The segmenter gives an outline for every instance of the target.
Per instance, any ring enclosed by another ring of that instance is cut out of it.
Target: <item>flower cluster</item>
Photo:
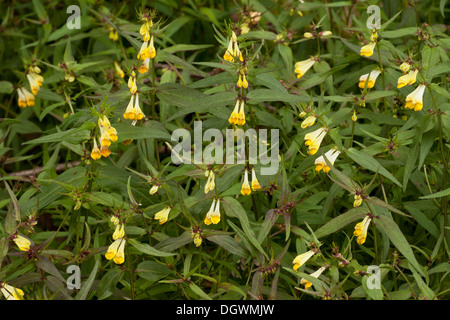
[[[113,215],[110,220],[115,226],[115,230],[112,237],[114,241],[108,248],[105,255],[106,259],[111,260],[111,259],[117,264],[122,264],[125,259],[125,255],[124,250],[126,242],[125,235],[125,226],[118,215]]]
[[[41,69],[37,66],[33,64],[29,66],[26,73],[26,77],[28,81],[30,87],[31,93],[25,87],[21,86],[17,89],[18,97],[18,105],[20,108],[24,108],[28,106],[30,107],[34,106],[35,102],[35,97],[38,93],[44,82],[44,78],[40,75]]]
[[[94,136],[93,143],[93,148],[91,152],[91,159],[97,160],[101,158],[101,156],[105,157],[109,156],[111,152],[109,148],[111,142],[116,142],[118,138],[117,130],[111,126],[109,119],[105,115],[101,115],[98,119],[98,126],[100,134],[98,138],[99,144],[97,144],[97,140]]]

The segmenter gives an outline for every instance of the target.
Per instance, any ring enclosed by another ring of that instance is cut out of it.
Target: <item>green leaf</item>
[[[169,253],[160,251],[154,248],[147,244],[140,243],[134,239],[129,239],[128,242],[140,252],[148,255],[160,257],[166,257],[173,256],[176,254],[174,253]]]
[[[5,81],[0,81],[0,93],[11,94],[13,92],[14,88],[11,82]]]
[[[82,283],[81,285],[81,289],[78,293],[75,298],[77,300],[86,300],[87,297],[96,277],[100,261],[101,260],[99,256],[97,256],[95,260],[95,264],[87,280]]]
[[[443,190],[436,193],[434,193],[430,195],[419,197],[419,199],[428,199],[439,198],[444,197],[450,195],[450,188],[445,189],[447,190]]]
[[[140,263],[136,267],[135,271],[140,277],[153,282],[157,281],[164,278],[173,272],[166,266],[160,263],[153,261],[144,261]]]
[[[415,270],[425,277],[421,267],[417,261],[411,248],[408,242],[402,232],[398,226],[392,218],[384,215],[379,215],[375,217],[374,222],[376,223],[376,227],[383,231],[385,235],[387,235],[390,240],[400,252],[408,261]]]
[[[380,174],[384,176],[399,186],[402,187],[401,183],[388,171],[383,167],[382,167],[380,163],[367,153],[363,151],[359,151],[353,148],[347,149],[347,154],[350,158],[363,167],[372,171]]]

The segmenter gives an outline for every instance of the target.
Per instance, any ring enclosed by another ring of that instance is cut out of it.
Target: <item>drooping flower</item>
[[[210,219],[213,224],[215,224],[219,223],[220,219],[220,201],[221,200],[217,199],[214,210],[211,214]]]
[[[243,87],[241,88],[248,88],[248,80],[247,82],[245,73],[239,73],[239,79],[238,77],[237,87],[239,88]]]
[[[355,225],[355,229],[353,234],[357,237],[357,243],[359,244],[363,244],[365,241],[367,237],[367,231],[371,221],[371,217],[370,216],[366,216],[363,220],[363,221]]]
[[[295,63],[295,68],[294,72],[297,74],[297,78],[301,78],[314,64],[317,61],[313,58],[311,58]]]
[[[14,236],[13,240],[18,247],[21,251],[27,251],[29,250],[31,245],[31,241],[23,236],[18,234]]]
[[[211,191],[214,190],[215,186],[215,173],[212,171],[214,170],[208,170],[208,177],[207,182],[205,185],[204,189],[204,193],[206,194]]]
[[[227,48],[225,53],[223,57],[226,61],[230,62],[234,62],[234,57],[239,58],[240,61],[243,61],[243,57],[238,45],[237,38],[237,37],[234,31],[232,31],[231,37]]]
[[[117,240],[117,239],[125,237],[125,225],[124,223],[120,223],[118,224],[117,224],[114,232],[112,238],[114,239],[112,240]]]
[[[142,111],[139,105],[139,93],[135,93],[135,95],[132,95],[129,103],[123,115],[124,119],[135,120],[141,120],[145,116]]]
[[[112,215],[110,219],[110,220],[116,227],[120,222],[120,220],[118,216],[114,215]]]
[[[359,194],[355,194],[354,197],[354,202],[353,204],[355,208],[361,205],[363,200],[361,195]]]
[[[354,110],[353,113],[352,118],[351,116],[352,120],[352,121],[356,122],[357,121],[357,117],[356,110]]]
[[[98,122],[99,127],[103,127],[106,131],[111,141],[116,142],[118,138],[117,131],[111,124],[108,118],[104,115],[103,115],[99,117]]]
[[[242,100],[240,104],[240,108],[238,114],[237,124],[242,126],[243,125],[244,125],[246,120],[245,119],[244,102],[244,100]]]
[[[377,78],[381,73],[381,71],[379,70],[374,70],[369,73],[371,74],[365,74],[360,77],[358,86],[360,87],[358,88],[364,89],[366,85],[366,81],[367,83],[367,88],[373,88],[375,84],[375,82]]]
[[[117,41],[118,39],[118,31],[114,29],[114,28],[110,26],[109,29],[109,39],[114,40],[112,41]]]
[[[125,76],[125,73],[124,72],[120,66],[116,61],[114,61],[114,65],[116,70],[117,75],[118,75],[122,78],[126,77]]]
[[[330,31],[322,31],[324,32],[320,32],[319,35],[320,37],[324,37],[327,36],[332,35],[332,32]]]
[[[361,47],[360,51],[360,55],[362,56],[369,57],[373,55],[376,42],[373,42],[373,41],[368,44],[362,47]]]
[[[324,157],[333,165],[340,153],[340,151],[335,148],[333,148],[326,152],[324,156],[321,156],[316,159],[314,163],[316,165],[315,170],[315,171],[319,172],[322,170],[326,173],[330,171],[330,168],[326,162]]]
[[[317,117],[313,115],[314,116],[310,116],[305,119],[301,124],[301,128],[304,129],[311,126],[315,124]]]
[[[29,82],[31,90],[34,95],[38,95],[37,94],[41,86],[43,85],[44,79],[42,76],[34,72],[30,72],[28,73],[27,74],[27,78]]]
[[[210,225],[212,222],[211,218],[213,211],[214,213],[216,199],[213,199],[211,206],[205,217],[204,222],[206,225]]]
[[[166,207],[155,214],[154,218],[155,220],[159,220],[159,224],[163,224],[168,220],[168,216],[171,210],[171,208],[172,207],[168,206]]]
[[[150,195],[154,195],[159,189],[159,185],[158,184],[154,184],[150,190],[149,191]]]
[[[130,91],[131,95],[135,94],[137,90],[136,79],[136,75],[134,71],[132,71],[130,76],[128,80],[128,87]]]
[[[4,282],[0,282],[0,291],[7,300],[23,300],[24,296],[24,292],[20,289],[7,284]]]
[[[304,145],[308,146],[310,155],[314,155],[318,150],[322,141],[326,134],[326,127],[322,127],[318,129],[305,135],[304,139],[306,140]]]
[[[408,72],[411,66],[410,63],[409,63],[406,61],[402,63],[399,68],[400,68],[401,72],[405,74],[407,72]]]
[[[323,272],[323,271],[327,268],[323,266],[314,272],[315,273],[310,274],[311,277],[318,278]],[[313,284],[309,281],[303,278],[300,280],[300,284],[303,284],[305,288],[305,290],[308,290],[312,285]]]
[[[295,271],[310,259],[316,252],[314,250],[310,250],[306,252],[297,256],[296,257],[293,261],[294,266],[293,267],[294,271]]]
[[[96,160],[100,159],[102,155],[100,149],[99,150],[95,137],[93,140],[94,145],[90,155],[92,159]]]
[[[248,178],[248,171],[246,168],[244,174],[244,180],[241,189],[241,194],[244,195],[249,195],[251,194],[251,190]]]
[[[153,36],[151,36],[150,40],[150,44],[148,41],[144,41],[142,45],[141,46],[139,53],[138,52],[137,57],[138,59],[143,61],[149,58],[149,59],[153,59],[154,58],[156,54],[156,50],[154,46],[154,41]]]
[[[106,126],[99,126],[100,132],[100,142],[101,146],[104,146],[109,147],[111,144],[111,140],[109,135],[105,127]]]
[[[140,29],[140,33],[142,37],[143,35],[143,41],[149,41],[150,37],[150,30],[153,25],[153,21],[151,19],[142,24],[141,28]]]
[[[398,81],[397,88],[401,88],[407,85],[411,85],[415,83],[416,82],[416,78],[419,70],[417,69],[413,70],[411,70],[406,74],[398,78]]]
[[[113,259],[114,263],[118,264],[122,264],[125,260],[125,256],[124,249],[126,242],[125,238],[118,238],[109,246],[106,254],[105,255],[106,259],[110,260]]]
[[[28,106],[32,107],[35,103],[35,99],[34,95],[29,92],[25,87],[22,87],[17,90],[19,96],[18,103],[19,107],[24,108]]]
[[[196,247],[199,247],[202,243],[202,238],[201,231],[199,230],[198,230],[191,232],[191,235],[194,241],[194,245],[195,243]]]
[[[422,110],[423,106],[423,96],[426,85],[421,84],[412,92],[406,97],[405,102],[406,100],[405,108],[410,109],[414,109],[414,111],[418,111]]]
[[[257,191],[257,190],[261,189],[261,186],[257,178],[256,173],[254,167],[252,167],[252,178],[251,187],[253,191]]]
[[[149,68],[149,64],[150,58],[146,58],[148,59],[145,59],[139,67],[138,70],[139,73],[143,74],[148,72]]]
[[[305,38],[309,39],[313,37],[313,34],[310,32],[305,32],[304,35]]]
[[[229,123],[232,124],[236,124],[238,123],[239,113],[240,102],[239,98],[236,102],[234,109],[229,118]]]

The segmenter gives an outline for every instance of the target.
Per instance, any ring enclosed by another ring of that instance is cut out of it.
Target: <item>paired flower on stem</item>
[[[210,225],[211,223],[216,224],[220,222],[220,199],[213,199],[213,201],[210,208],[205,217],[204,222],[206,225]]]

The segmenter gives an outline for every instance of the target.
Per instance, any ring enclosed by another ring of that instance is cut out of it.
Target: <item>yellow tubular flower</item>
[[[19,97],[18,98],[18,105],[20,108],[24,108],[27,107],[27,103],[25,95],[23,91],[24,88],[18,88],[17,92]]]
[[[207,182],[205,185],[204,189],[204,193],[206,194],[211,191],[214,190],[215,186],[215,173],[211,170],[209,171],[208,172],[208,177]]]
[[[156,55],[156,50],[154,46],[154,38],[155,37],[151,36],[150,43],[148,49],[149,52],[147,58],[153,59]]]
[[[241,188],[241,194],[244,195],[249,195],[251,194],[251,190],[250,185],[248,179],[248,171],[249,170],[245,169],[244,176],[244,181]]]
[[[243,125],[245,124],[245,119],[244,104],[244,100],[241,101],[241,102],[239,111],[238,116],[237,124],[242,126]]]
[[[423,96],[425,88],[425,85],[419,85],[416,89],[407,96],[405,100],[406,102],[405,108],[410,109],[414,109],[414,111],[418,111],[422,110],[423,106]]]
[[[100,151],[101,155],[105,157],[108,157],[109,156],[111,152],[109,148],[106,146],[101,146]]]
[[[215,208],[213,212],[211,213],[210,218],[211,222],[214,224],[216,224],[220,222],[220,201],[221,200],[217,199]]]
[[[360,51],[360,55],[362,56],[369,57],[373,55],[376,42],[370,42],[370,43],[362,47],[361,47]]]
[[[305,60],[297,62],[294,66],[295,68],[294,72],[297,74],[297,78],[301,78],[314,64],[316,61],[312,58],[310,58]]]
[[[27,74],[27,78],[29,82],[31,90],[34,95],[38,95],[37,94],[44,81],[44,78],[36,73],[31,72]]]
[[[147,22],[146,22],[141,26],[140,31],[141,36],[143,36],[143,41],[149,41],[150,37],[150,29],[153,24],[151,20]]]
[[[113,242],[109,247],[106,254],[105,253],[105,258],[109,260],[113,259],[114,263],[118,264],[122,264],[124,262],[125,258],[124,249],[126,241],[124,238],[119,238]]]
[[[377,70],[373,70],[370,74],[366,74],[361,76],[359,80],[359,88],[364,89],[365,85],[366,85],[366,81],[368,81],[367,86],[367,88],[373,88],[375,84],[375,82],[378,76],[380,75],[381,71]]]
[[[148,46],[148,41],[144,41],[142,45],[141,46],[139,53],[137,54],[137,58],[140,60],[145,60],[146,58],[150,58],[150,50]]]
[[[143,119],[144,115],[139,105],[139,95],[137,92],[136,94],[134,106],[134,120],[139,120]]]
[[[248,88],[248,83],[246,79],[246,75],[241,73],[240,72],[239,77],[237,84],[237,87],[242,88],[240,87],[244,88]]]
[[[363,221],[355,225],[355,229],[353,234],[357,237],[357,243],[359,244],[363,244],[365,241],[367,237],[367,231],[371,221],[371,217],[367,216],[363,219]]]
[[[210,225],[212,222],[212,215],[215,209],[215,207],[216,199],[213,199],[211,206],[205,217],[204,222],[206,225]]]
[[[93,139],[94,145],[90,155],[92,159],[97,160],[101,158],[101,153],[100,149],[99,149],[95,138]]]
[[[333,148],[326,152],[325,155],[317,158],[314,163],[316,166],[315,171],[319,172],[322,170],[326,173],[330,171],[330,168],[326,162],[324,157],[333,165],[340,153],[340,151],[334,148]]]
[[[105,127],[103,126],[99,126],[100,132],[100,142],[101,146],[105,146],[108,147],[111,145],[111,141],[108,133]]]
[[[24,292],[20,289],[9,285],[3,282],[0,282],[0,290],[4,297],[8,300],[23,300],[24,294]]]
[[[330,31],[324,31],[320,33],[320,36],[323,37],[327,36],[332,35],[332,32]]]
[[[234,62],[234,59],[232,55],[233,49],[233,43],[230,39],[228,47],[223,57],[224,59],[225,60],[229,62]]]
[[[400,67],[401,72],[405,74],[405,73],[409,71],[411,65],[407,62],[403,62],[400,66],[399,69]]]
[[[301,128],[304,129],[311,126],[315,124],[316,118],[315,116],[310,116],[306,118],[301,124]]]
[[[114,65],[116,70],[117,75],[118,75],[122,78],[126,77],[125,76],[125,73],[124,72],[120,66],[116,61],[114,61]]]
[[[194,240],[194,245],[195,243],[196,247],[199,247],[202,243],[202,236],[198,233],[193,233],[195,232],[191,233],[191,235]]]
[[[310,259],[315,253],[315,252],[316,251],[310,250],[305,253],[298,255],[293,261],[294,266],[293,267],[294,271],[295,271]]]
[[[238,119],[239,115],[238,114],[240,102],[240,100],[237,100],[236,103],[235,107],[229,118],[229,123],[232,124],[236,124],[238,123]]]
[[[309,275],[312,277],[317,278],[323,273],[323,272],[326,268],[327,267],[322,267],[320,268],[313,273]],[[309,281],[303,278],[302,278],[300,282],[300,284],[303,284],[305,288],[305,290],[308,290],[312,285],[313,284]]]
[[[357,194],[355,194],[354,197],[354,204],[353,204],[355,208],[361,205],[363,200],[362,199],[361,195]]]
[[[114,216],[111,216],[110,220],[113,224],[117,226],[120,222],[119,218],[117,216],[113,215]]]
[[[357,121],[357,117],[356,110],[354,110],[353,113],[352,118],[351,116],[352,120],[352,121],[356,122]]]
[[[149,64],[150,58],[148,58],[144,60],[138,69],[138,72],[142,74],[147,73],[149,69]]]
[[[253,191],[259,190],[261,187],[261,185],[260,185],[258,180],[256,174],[254,167],[252,167],[252,178],[251,187]]]
[[[125,226],[123,223],[121,224],[116,225],[116,227],[112,237],[114,239],[112,240],[117,240],[117,239],[125,237]]]
[[[27,251],[30,249],[31,241],[26,238],[20,235],[16,235],[13,240],[18,247],[21,251]]]
[[[168,216],[170,212],[171,208],[169,206],[165,208],[156,213],[154,218],[155,220],[159,220],[159,224],[163,224],[168,220]]]
[[[156,185],[153,185],[151,189],[149,191],[150,195],[154,195],[159,189],[159,186],[155,184]]]
[[[371,34],[370,37],[370,41],[373,42],[378,38],[378,33],[376,29],[373,29]]]
[[[309,38],[308,39],[313,37],[313,34],[309,32],[305,32],[304,35],[305,38]]]
[[[323,127],[322,127],[318,129],[305,135],[304,139],[306,140],[305,145],[309,147],[309,153],[310,155],[314,155],[318,150],[322,141],[326,134],[325,128]]]
[[[410,71],[406,74],[398,78],[398,81],[397,88],[401,88],[407,85],[411,85],[415,83],[416,82],[416,78],[419,70],[417,68],[416,70],[412,70]]]
[[[134,95],[132,95],[129,103],[123,115],[123,116],[125,119],[134,120],[135,115],[134,104]]]

